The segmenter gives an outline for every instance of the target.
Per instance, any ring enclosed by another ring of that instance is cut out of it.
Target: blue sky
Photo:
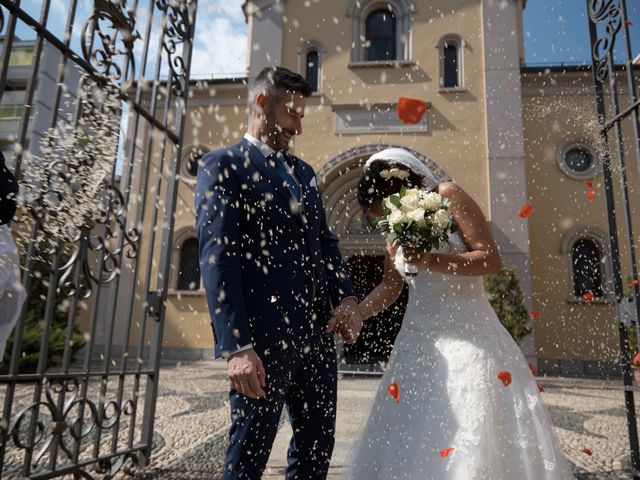
[[[241,7],[243,0],[200,0],[198,9],[192,66],[192,71],[196,76],[203,75],[241,74],[245,71],[247,40],[247,27]],[[70,0],[51,0],[50,19],[47,27],[59,37],[63,36]],[[78,4],[72,39],[72,48],[79,52],[79,41],[84,22],[92,12],[93,0],[78,0]],[[34,18],[40,18],[41,0],[22,0],[21,7]],[[146,10],[149,0],[138,0],[138,30],[142,34],[146,23]],[[18,22],[16,33],[22,39],[34,39],[34,32],[22,22]],[[150,43],[151,54],[149,58],[153,58],[157,47],[155,42]],[[141,42],[137,41],[135,45],[141,49]],[[153,18],[159,19],[157,12]],[[7,19],[7,11],[3,9]],[[151,38],[158,38],[152,34]]]
[[[586,15],[586,0],[528,0],[524,18],[525,42],[525,56],[527,63],[541,64],[576,63],[590,62],[588,33]],[[192,72],[195,77],[214,75],[227,76],[242,74],[245,70],[247,39],[247,28],[241,8],[242,0],[201,0],[199,7]],[[629,16],[634,23],[630,28],[634,55],[640,53],[640,1],[628,0]],[[58,34],[62,34],[69,0],[52,0],[51,29]],[[92,6],[92,0],[79,0],[79,10],[75,33],[77,41],[82,23]],[[33,16],[38,17],[41,0],[23,0],[22,4]],[[24,27],[18,29],[18,34],[26,39],[34,34]],[[139,4],[145,4],[147,0],[141,0]],[[617,61],[623,60],[618,54]]]
[[[586,0],[527,0],[524,16],[525,44],[525,58],[527,63],[543,63],[547,64],[570,63],[590,63],[589,40]],[[629,28],[632,41],[632,52],[634,56],[640,53],[640,4],[637,0],[626,0],[629,18],[633,23]],[[616,44],[616,62],[624,61],[624,53],[621,41]],[[622,40],[622,31],[617,36]]]

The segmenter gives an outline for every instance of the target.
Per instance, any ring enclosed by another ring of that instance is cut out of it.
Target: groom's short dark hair
[[[279,66],[274,67],[267,67],[262,70],[255,79],[249,95],[249,107],[255,106],[255,99],[259,93],[263,93],[271,100],[277,99],[286,92],[296,92],[306,98],[312,94],[312,88],[305,78],[298,74],[286,68]]]

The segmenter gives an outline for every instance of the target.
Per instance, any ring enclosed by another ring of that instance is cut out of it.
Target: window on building
[[[14,121],[21,119],[25,109],[24,105],[2,105],[0,108],[0,120]],[[33,119],[35,116],[35,109],[31,108],[29,115],[30,119]]]
[[[355,68],[375,66],[382,68],[388,67],[387,62],[411,62],[412,27],[413,17],[416,12],[416,2],[412,0],[390,0],[384,2],[380,0],[347,0],[347,15],[351,20],[351,66]]]
[[[200,271],[198,249],[198,239],[191,237],[184,241],[180,247],[179,258],[179,268],[177,278],[177,284],[176,289],[186,291],[188,290],[193,291],[200,289]]]
[[[200,146],[193,146],[189,148],[188,147],[187,152],[183,158],[182,165],[182,173],[186,179],[190,180],[194,180],[197,175],[199,163],[203,156],[209,151],[206,147]]]
[[[396,19],[394,13],[387,9],[380,9],[374,11],[367,16],[365,29],[366,47],[365,61],[374,61],[397,60],[397,54]]]
[[[457,46],[448,44],[443,49],[444,74],[443,83],[443,87],[448,88],[455,88],[459,87],[458,55],[458,50]]]
[[[589,180],[594,178],[600,169],[601,163],[598,157],[595,153],[588,138],[577,138],[569,137],[560,143],[556,148],[556,163],[562,172],[569,177],[578,180]]]
[[[459,34],[451,33],[440,38],[437,47],[439,52],[440,64],[440,87],[444,89],[460,89],[464,87],[463,83],[463,63],[464,43]]]
[[[30,46],[14,46],[12,49],[9,61],[9,66],[31,66],[33,60],[34,50],[33,46],[29,45]]]
[[[569,149],[565,154],[564,158],[564,162],[568,169],[574,172],[583,173],[591,169],[593,162],[593,158],[590,152],[583,148],[578,147]]]
[[[602,254],[599,244],[596,240],[589,238],[580,238],[574,242],[571,248],[571,258],[573,270],[573,290],[575,298],[582,298],[584,294],[591,292],[595,298],[600,298],[604,297],[602,264]]]
[[[319,83],[319,54],[317,50],[312,50],[307,52],[306,59],[306,64],[305,77],[311,86],[313,92],[317,92]]]

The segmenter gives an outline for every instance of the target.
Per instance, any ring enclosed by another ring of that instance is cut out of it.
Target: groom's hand
[[[261,360],[253,348],[231,355],[228,361],[228,374],[232,388],[236,390],[243,395],[253,399],[258,399],[266,396],[264,389],[266,386],[266,374]]]
[[[331,312],[333,317],[329,323],[328,331],[337,331],[343,338],[346,344],[354,344],[356,341],[362,327],[364,320],[359,310],[357,300],[353,298],[344,299],[338,307]]]

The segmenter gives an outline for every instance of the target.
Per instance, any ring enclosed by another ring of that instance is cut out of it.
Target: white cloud
[[[198,17],[196,23],[196,29],[191,73],[197,75],[245,74],[246,66],[247,30],[243,20],[241,25],[231,17],[221,15],[217,13]]]
[[[192,74],[197,77],[210,75],[225,76],[244,74],[246,70],[247,28],[241,7],[244,0],[208,0],[199,2],[198,8],[192,66]],[[52,0],[49,27],[57,37],[63,36],[68,7],[71,0]],[[80,53],[80,34],[84,23],[90,14],[93,6],[93,0],[78,0],[71,47]],[[146,73],[147,77],[153,75],[160,21],[161,16],[156,8],[154,15],[154,24],[149,45],[149,60]],[[154,0],[140,0],[138,3],[136,29],[142,35],[146,29],[148,2]],[[39,18],[40,0],[23,0],[22,6],[34,17]],[[134,54],[136,61],[136,74],[140,68],[139,62],[142,54],[143,40],[135,41]],[[34,37],[33,32],[20,21],[17,36],[27,39]],[[166,59],[163,60],[162,76],[166,76]]]

